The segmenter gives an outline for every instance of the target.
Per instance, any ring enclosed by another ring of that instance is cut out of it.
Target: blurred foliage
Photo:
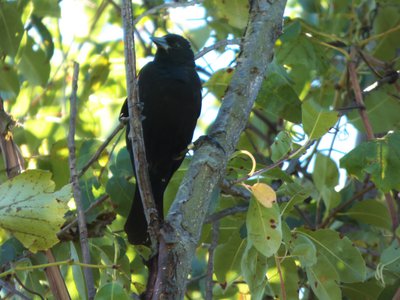
[[[400,66],[400,4],[398,0],[289,0],[287,6],[283,32],[276,44],[275,53],[245,131],[236,148],[253,153],[255,165],[249,156],[235,155],[228,164],[226,179],[252,186],[261,183],[274,188],[278,202],[268,209],[257,201],[264,196],[260,190],[250,201],[237,196],[215,194],[210,214],[229,208],[249,205],[248,211],[230,215],[220,220],[218,244],[214,256],[213,299],[390,299],[399,287],[400,267],[399,191],[400,185],[400,83],[398,79]],[[57,190],[69,184],[67,137],[73,60],[80,62],[78,98],[77,147],[78,169],[81,170],[117,125],[120,107],[126,95],[123,45],[119,2],[103,0],[74,1],[72,6],[65,1],[31,0],[0,1],[0,99],[5,108],[21,125],[13,130],[14,140],[20,147],[29,169],[40,169],[53,173],[44,184],[54,183]],[[80,178],[83,200],[91,229],[108,212],[118,214],[114,222],[89,240],[94,264],[120,267],[93,269],[99,299],[128,299],[131,292],[144,292],[148,273],[141,257],[148,257],[149,249],[129,246],[122,228],[132,200],[135,182],[121,132],[114,137],[103,153]],[[139,70],[151,57],[154,50],[148,37],[169,32],[179,33],[189,38],[195,51],[226,38],[241,38],[246,27],[249,5],[247,0],[207,0],[195,8],[161,9],[140,19],[136,26],[136,52]],[[53,299],[43,270],[31,268],[47,262],[42,252],[33,254],[8,232],[1,230],[0,265],[2,272],[18,267],[20,271],[5,278],[30,298],[32,290],[49,299]],[[198,135],[205,132],[212,121],[209,114],[218,109],[235,70],[239,46],[229,46],[214,51],[197,60],[204,87],[203,113],[198,123]],[[186,294],[188,299],[204,299],[208,258],[206,246],[211,243],[211,226],[205,223]],[[62,264],[61,269],[72,299],[86,299],[86,289],[81,266]],[[75,240],[60,242],[51,248],[57,260],[81,261],[80,246]],[[354,61],[365,105],[361,108],[355,101],[355,90],[349,78],[348,65],[350,60]],[[190,161],[189,155],[165,192],[166,203],[170,204]],[[134,16],[139,16],[164,1],[134,1]],[[365,111],[377,138],[366,141],[361,109]],[[346,130],[352,125],[359,131],[355,148],[338,148],[353,143]],[[252,168],[269,170],[256,178],[247,175]],[[73,206],[64,218],[69,222],[77,216]],[[0,181],[7,185],[3,161]],[[110,196],[91,208],[105,194]],[[2,288],[1,299],[8,293]],[[15,281],[16,275],[24,286]]]

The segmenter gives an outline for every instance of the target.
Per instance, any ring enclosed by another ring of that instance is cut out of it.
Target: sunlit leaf
[[[217,99],[222,99],[234,73],[234,69],[230,68],[226,68],[228,69],[222,69],[214,73],[210,78],[204,85],[204,87],[208,89],[209,91],[215,95]]]
[[[65,220],[63,218],[68,209],[67,203],[71,197],[71,185],[64,186],[61,190],[54,192],[55,185],[51,179],[51,173],[39,170],[29,170],[0,185],[1,204],[0,207],[0,226],[9,231],[27,248],[33,252],[48,249],[58,242],[56,234]]]
[[[111,283],[109,283],[101,287],[97,293],[95,297],[95,300],[126,300],[131,299],[128,295],[127,293],[119,283],[115,282]]]
[[[250,186],[250,188],[253,194],[257,201],[265,207],[268,208],[272,208],[273,204],[276,203],[276,194],[274,190],[268,185],[264,183],[257,183],[252,186]]]

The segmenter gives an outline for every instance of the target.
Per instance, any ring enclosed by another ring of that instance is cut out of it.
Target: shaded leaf
[[[368,224],[390,230],[392,225],[390,219],[387,207],[382,203],[378,201],[374,200],[364,200],[360,202],[357,202],[354,206],[343,214],[352,218],[356,220],[361,224],[365,223]]]
[[[27,41],[21,50],[22,55],[18,65],[19,68],[24,77],[28,80],[30,84],[35,85],[43,85],[47,83],[49,77],[50,71],[50,66],[49,61],[46,54],[42,49],[38,48],[34,50],[34,44],[32,38],[28,37]]]
[[[264,256],[269,257],[276,253],[280,246],[282,241],[281,219],[279,207],[276,203],[270,209],[263,206],[257,201],[255,199],[251,199],[247,214],[246,223],[248,234],[248,239],[254,246],[257,250],[261,252]]]
[[[21,17],[18,11],[16,2],[4,2],[3,0],[0,4],[0,49],[8,55],[14,57],[18,50],[23,34],[24,30],[23,25],[21,21]]]
[[[271,160],[275,162],[281,159],[291,151],[292,147],[292,141],[288,132],[284,131],[281,131],[276,137],[271,147],[272,154],[271,155]]]
[[[282,118],[295,123],[301,123],[301,102],[297,94],[293,88],[292,83],[285,69],[274,60],[269,65],[267,70],[266,77],[263,82],[255,103],[261,108],[264,109],[267,115],[273,117]]]
[[[243,276],[249,286],[252,297],[252,299],[263,299],[264,290],[267,283],[266,273],[268,268],[267,258],[263,255],[249,242],[248,242],[245,250],[242,257],[241,264],[241,268]]]
[[[322,107],[314,101],[305,101],[302,105],[302,119],[304,131],[306,132],[310,139],[315,139],[319,138],[323,135],[328,132],[330,128],[334,126],[338,119],[338,115],[337,112],[327,110]]]
[[[319,300],[334,300],[341,299],[341,290],[339,286],[339,278],[338,274],[335,269],[327,258],[321,255],[318,259],[317,264],[306,268],[307,277],[310,285],[315,294]]]
[[[313,265],[317,262],[317,258],[316,254],[317,252],[316,248],[314,244],[308,237],[300,235],[294,233],[290,245],[290,252],[292,256],[297,256],[300,261],[302,266],[304,267],[308,267]]]
[[[214,271],[217,278],[218,282],[223,283],[227,283],[229,287],[229,285],[240,276],[241,272],[241,260],[246,247],[246,240],[241,238],[238,231],[237,231],[232,234],[230,239],[225,243],[217,246],[215,250],[214,259]]]
[[[400,168],[400,133],[394,132],[395,133],[390,133],[383,138],[372,140],[374,141],[364,142],[360,144],[354,149],[344,156],[340,161],[340,165],[345,168],[351,175],[356,176],[359,180],[363,180],[365,174],[370,174],[372,180],[378,188],[386,192],[392,189],[400,189],[400,178],[398,175],[398,171]]]
[[[355,248],[350,240],[346,237],[341,238],[337,232],[327,229],[323,229],[314,232],[305,230],[298,231],[298,234],[303,235],[312,241],[316,247],[319,255],[324,257],[336,270],[340,277],[340,281],[350,283],[364,280],[366,275],[366,268],[365,263],[359,251]]]
[[[0,96],[4,99],[14,98],[18,95],[19,91],[19,82],[17,74],[15,70],[10,66],[4,63],[0,62]]]

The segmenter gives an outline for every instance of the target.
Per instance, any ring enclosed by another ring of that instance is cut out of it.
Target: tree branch
[[[90,254],[88,240],[88,235],[85,215],[82,202],[81,201],[81,193],[79,185],[76,167],[75,144],[75,130],[76,126],[77,104],[76,106],[77,98],[77,83],[79,72],[79,64],[74,61],[74,68],[72,86],[72,92],[70,100],[70,125],[68,137],[69,161],[70,173],[73,189],[73,193],[77,211],[80,240],[82,251],[83,262],[86,264],[90,264]],[[83,267],[88,294],[88,299],[94,299],[96,292],[94,285],[93,274],[91,268]]]
[[[126,68],[126,80],[128,96],[127,100],[128,104],[130,130],[129,137],[132,144],[136,176],[136,179],[138,184],[146,218],[149,225],[148,229],[151,241],[153,253],[157,250],[159,230],[159,218],[153,196],[148,172],[143,135],[143,131],[141,121],[141,111],[138,96],[138,92],[136,76],[136,60],[134,48],[135,44],[134,39],[134,24],[132,18],[132,4],[130,0],[122,0],[122,11],[124,38],[125,70]]]
[[[213,286],[214,256],[215,250],[218,244],[219,232],[219,221],[215,221],[212,225],[212,239],[211,244],[208,250],[208,263],[207,267],[206,288],[206,300],[212,300],[213,298]]]
[[[271,60],[275,42],[281,32],[283,14],[286,2],[285,0],[271,2],[267,0],[252,1],[249,21],[245,35],[244,42],[235,73],[229,86],[215,123],[210,130],[210,135],[214,138],[203,142],[195,153],[189,169],[184,178],[161,231],[159,255],[159,266],[153,299],[183,299],[188,274],[190,270],[190,264],[200,237],[202,227],[210,202],[213,190],[217,187],[223,175],[229,158],[234,151],[241,133],[245,127],[252,108],[264,78],[267,66]]]

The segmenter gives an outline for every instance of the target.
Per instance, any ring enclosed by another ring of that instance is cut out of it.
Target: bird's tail
[[[132,244],[137,245],[145,245],[149,243],[148,239],[147,227],[147,223],[140,194],[138,187],[136,187],[132,206],[124,228],[126,233],[128,237],[128,241]]]
[[[136,245],[150,245],[150,241],[148,233],[148,227],[140,194],[138,186],[135,187],[135,193],[131,209],[124,228],[127,234],[129,243]],[[155,180],[154,177],[151,181],[153,194],[155,201],[156,207],[158,211],[160,219],[163,219],[163,196],[166,186],[167,185],[160,180]]]

